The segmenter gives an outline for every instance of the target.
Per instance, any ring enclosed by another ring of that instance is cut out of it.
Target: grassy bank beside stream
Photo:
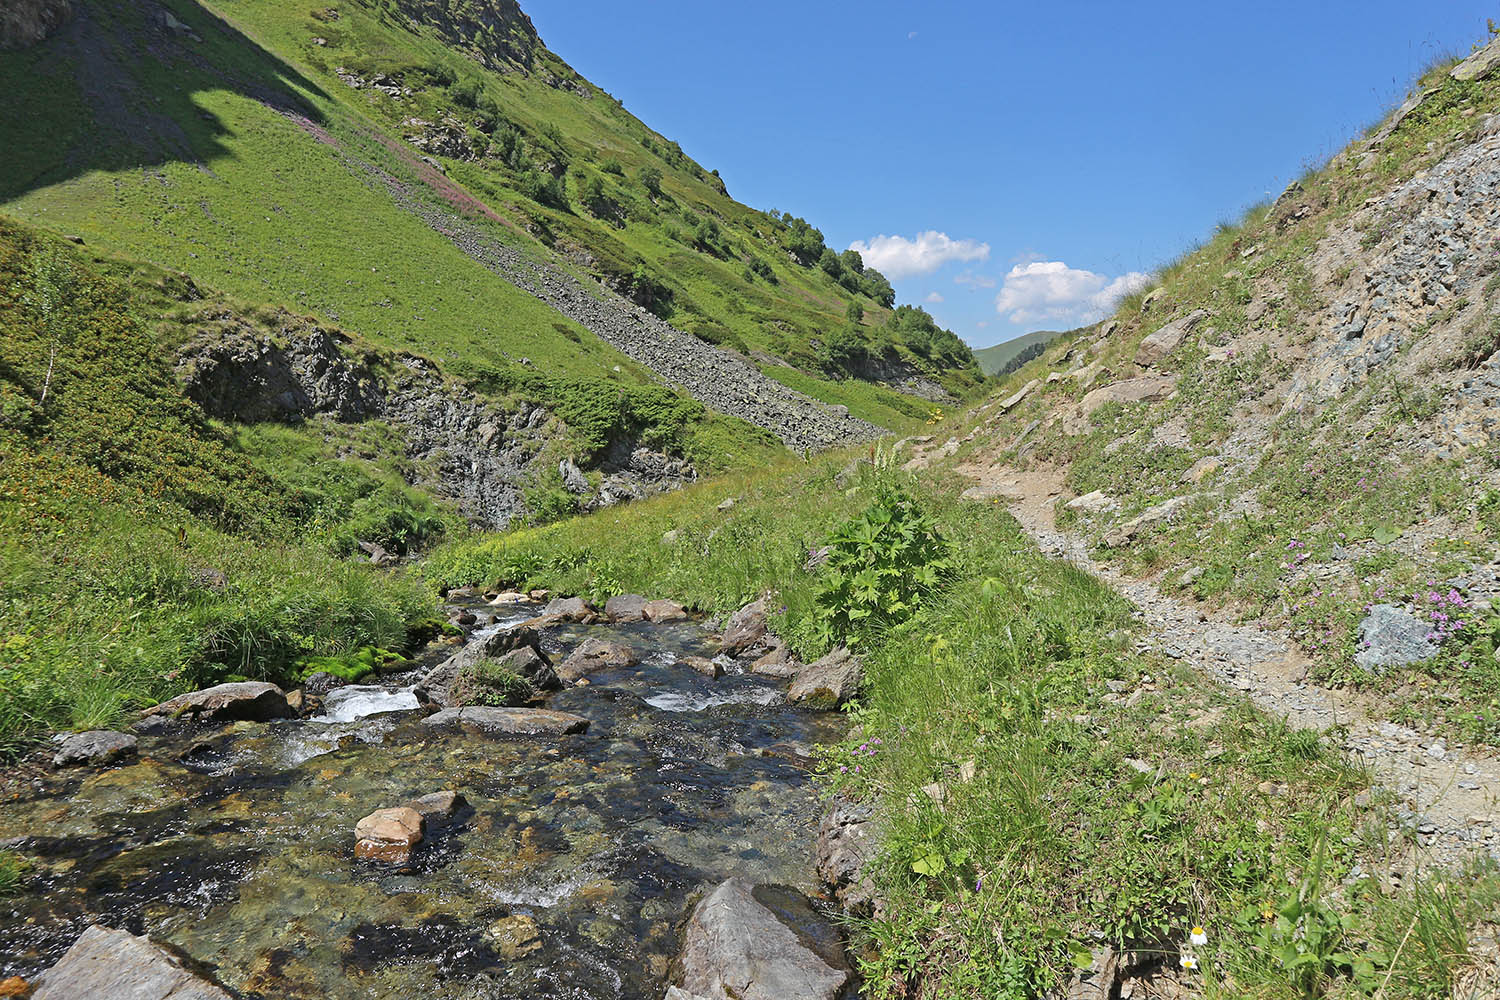
[[[871,997],[1029,997],[1058,986],[1105,945],[1134,951],[1209,997],[1449,997],[1468,963],[1466,930],[1495,916],[1500,886],[1493,874],[1392,883],[1392,869],[1408,870],[1411,845],[1389,838],[1379,793],[1311,734],[1293,732],[1184,669],[1133,655],[1129,606],[1095,580],[1039,554],[1002,507],[961,501],[954,486],[831,456],[752,477],[726,478],[653,500],[550,526],[452,543],[431,556],[426,570],[437,583],[542,586],[599,600],[623,591],[671,597],[718,615],[768,591],[776,629],[808,660],[827,647],[829,569],[805,569],[809,555],[851,522],[858,536],[893,493],[905,496],[937,528],[950,567],[908,620],[856,628],[849,638],[866,659],[867,685],[847,740],[825,754],[827,790],[877,802],[889,832],[873,876],[889,906],[851,929]],[[1193,927],[1205,929],[1206,944],[1190,942]]]

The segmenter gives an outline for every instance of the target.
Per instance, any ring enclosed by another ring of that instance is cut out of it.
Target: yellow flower
[[[1195,956],[1189,955],[1184,955],[1179,958],[1179,963],[1182,968],[1189,971],[1196,970],[1198,966],[1198,962]]]
[[[1194,926],[1190,933],[1190,943],[1195,946],[1201,946],[1207,943],[1207,937],[1205,929],[1201,926]]]
[[[1196,772],[1190,772],[1189,778],[1195,781],[1200,778],[1200,773]]]

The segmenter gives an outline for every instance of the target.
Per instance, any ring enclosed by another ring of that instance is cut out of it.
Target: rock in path
[[[81,765],[102,766],[135,756],[137,752],[137,737],[109,730],[97,730],[73,734],[63,740],[53,758],[53,765],[58,768]]]
[[[792,683],[787,696],[788,703],[801,704],[814,708],[835,709],[849,701],[857,694],[863,679],[862,663],[846,647],[839,647],[821,659],[802,668]]]
[[[33,1000],[84,1000],[90,998],[113,1000],[231,1000],[230,995],[213,983],[185,968],[183,959],[144,937],[137,937],[125,931],[95,925],[88,928],[57,964],[41,976]]]
[[[421,724],[434,728],[450,727],[493,735],[563,735],[587,732],[590,720],[570,713],[541,709],[474,706],[470,707],[444,709],[424,719]]]
[[[188,717],[196,721],[268,721],[274,719],[291,717],[294,713],[288,703],[285,692],[273,683],[246,681],[223,684],[206,689],[181,695],[143,711],[142,716]]]
[[[681,960],[680,995],[748,1000],[835,1000],[852,976],[836,930],[813,910],[804,897],[792,890],[776,886],[757,885],[741,878],[732,878],[717,886],[694,910],[687,924]]]
[[[1360,643],[1354,659],[1359,666],[1378,675],[1393,666],[1403,666],[1431,659],[1439,652],[1438,643],[1430,637],[1433,633],[1431,624],[1402,608],[1391,604],[1382,604],[1373,606],[1359,626]]]

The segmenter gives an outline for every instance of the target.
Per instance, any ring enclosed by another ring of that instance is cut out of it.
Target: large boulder
[[[532,699],[536,691],[559,688],[561,683],[551,665],[542,654],[532,647],[523,647],[507,653],[497,659],[475,661],[461,669],[448,687],[444,707],[462,707],[468,705],[501,704],[522,704]],[[437,699],[428,699],[435,704]]]
[[[721,644],[722,651],[729,656],[738,656],[764,645],[768,634],[767,611],[764,599],[759,599],[744,606],[731,617],[725,628]]]
[[[595,638],[585,639],[557,668],[557,675],[564,683],[571,683],[598,671],[609,669],[625,669],[638,663],[639,659],[631,648],[621,643]]]
[[[1432,659],[1439,652],[1439,645],[1434,636],[1432,625],[1404,608],[1390,604],[1380,604],[1372,607],[1359,626],[1360,638],[1355,656],[1357,665],[1377,675],[1394,666],[1403,666]]]
[[[845,912],[852,915],[869,915],[875,903],[874,883],[863,870],[878,852],[879,844],[872,806],[838,797],[821,817],[815,849],[817,869],[820,879],[831,890]]]
[[[598,621],[600,617],[596,609],[579,597],[555,598],[545,606],[541,617],[561,622],[577,622],[584,623]]]
[[[102,766],[137,755],[137,741],[135,736],[109,730],[97,730],[73,734],[62,740],[53,759],[53,765],[58,768],[81,765]]]
[[[59,961],[39,978],[33,1000],[175,1000],[231,1000],[230,994],[205,978],[187,969],[181,957],[143,937],[137,937],[125,931],[91,925]]]
[[[454,728],[491,735],[558,735],[582,733],[588,729],[589,719],[569,713],[542,709],[476,706],[444,709],[424,719],[421,724],[433,728]]]
[[[678,989],[691,996],[727,1000],[835,1000],[853,977],[836,930],[816,913],[801,894],[783,887],[758,885],[737,877],[721,883],[698,904],[688,920],[680,962],[681,974]]]
[[[355,854],[358,858],[404,864],[410,860],[413,850],[424,838],[425,824],[423,814],[417,810],[406,806],[377,810],[361,819],[355,827]]]
[[[610,622],[623,623],[640,621],[646,618],[646,600],[642,595],[628,594],[609,598],[606,602],[604,612]]]
[[[1177,349],[1195,326],[1208,316],[1207,311],[1199,309],[1168,323],[1143,339],[1138,347],[1135,359],[1136,364],[1143,366],[1153,366]]]
[[[196,721],[263,721],[291,717],[295,714],[288,703],[285,692],[275,685],[265,682],[246,681],[223,684],[206,689],[181,695],[143,711],[142,716],[155,716],[191,718]]]
[[[836,709],[855,697],[863,680],[862,664],[846,647],[839,647],[821,659],[803,667],[793,681],[787,695],[788,702],[815,708]]]
[[[485,658],[506,661],[509,666],[539,689],[559,688],[551,667],[551,661],[541,649],[539,633],[525,623],[497,632],[481,641],[471,642],[423,676],[416,689],[417,697],[427,704],[445,708],[453,706],[453,686],[461,673]]]
[[[688,616],[686,609],[676,602],[665,599],[656,599],[646,603],[644,608],[645,618],[649,621],[656,623],[685,620]]]

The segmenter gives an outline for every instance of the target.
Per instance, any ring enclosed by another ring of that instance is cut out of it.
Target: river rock
[[[689,616],[683,606],[673,601],[665,599],[656,599],[646,603],[644,608],[645,618],[649,621],[656,623],[684,620]]]
[[[813,708],[834,709],[840,707],[856,695],[863,678],[862,663],[845,647],[839,647],[821,659],[803,667],[792,682],[787,697],[789,703],[806,705]]]
[[[464,670],[483,659],[498,659],[541,691],[561,687],[552,668],[551,661],[541,649],[539,633],[526,622],[500,631],[480,642],[470,642],[452,656],[427,672],[415,688],[415,694],[423,704],[444,708],[454,707],[453,685]]]
[[[687,923],[680,962],[681,980],[676,986],[691,996],[750,1000],[835,1000],[853,977],[835,929],[820,917],[799,893],[785,887],[758,885],[741,878],[732,878],[720,884],[695,907]]]
[[[862,870],[878,854],[879,844],[872,806],[837,798],[820,820],[815,851],[817,869],[820,879],[832,892],[846,914],[868,916],[875,904],[874,883]]]
[[[408,801],[402,806],[419,813],[424,822],[449,819],[468,804],[462,793],[454,790],[444,790],[427,794]]]
[[[1398,605],[1382,604],[1373,606],[1359,626],[1359,641],[1355,661],[1361,667],[1378,675],[1393,666],[1402,666],[1429,660],[1438,654],[1439,646],[1435,640],[1428,638],[1432,633],[1432,625]]]
[[[223,684],[206,689],[181,695],[143,711],[143,716],[189,717],[197,721],[263,721],[290,717],[294,714],[287,702],[285,692],[275,685],[265,682],[246,681]]]
[[[557,668],[557,675],[564,683],[571,683],[597,671],[608,669],[623,669],[636,665],[640,660],[631,648],[621,643],[595,638],[585,639]]]
[[[579,597],[571,598],[557,598],[550,601],[543,610],[542,617],[568,622],[585,623],[599,620],[598,611]]]
[[[96,730],[69,735],[61,742],[53,760],[53,765],[58,768],[81,765],[100,766],[135,756],[137,752],[137,737],[114,731]]]
[[[410,860],[413,849],[423,840],[425,823],[422,814],[415,809],[404,806],[377,810],[361,819],[355,827],[355,856],[364,859],[398,863],[404,863]]]
[[[615,596],[606,601],[604,612],[609,621],[616,623],[622,623],[640,621],[646,618],[646,600],[642,595],[629,594]]]
[[[422,720],[423,725],[434,728],[450,727],[494,735],[561,735],[585,732],[589,726],[589,719],[568,713],[543,709],[476,706],[444,709]]]
[[[512,915],[496,921],[486,928],[484,936],[505,961],[514,961],[533,953],[542,947],[540,929],[533,918],[522,915]]]
[[[514,591],[505,591],[497,594],[492,598],[488,599],[487,603],[493,606],[509,605],[519,603],[523,603],[529,600],[529,595]]]
[[[33,1000],[174,1000],[231,1000],[230,995],[218,986],[184,967],[184,960],[164,947],[124,931],[96,925],[90,926],[59,961],[39,978]]]
[[[763,644],[768,633],[767,612],[764,599],[759,599],[744,606],[732,616],[726,626],[721,643],[722,651],[731,656],[738,656]]]
[[[781,639],[773,637],[770,641],[771,649],[752,663],[751,671],[756,674],[781,679],[793,678],[801,669],[801,665],[793,658],[790,648]]]
[[[348,683],[348,682],[327,671],[317,671],[307,677],[303,684],[303,691],[308,695],[319,697],[326,695],[332,691]]]
[[[699,673],[712,678],[718,678],[723,674],[722,667],[716,662],[706,657],[689,655],[679,657],[677,662],[689,667]]]

